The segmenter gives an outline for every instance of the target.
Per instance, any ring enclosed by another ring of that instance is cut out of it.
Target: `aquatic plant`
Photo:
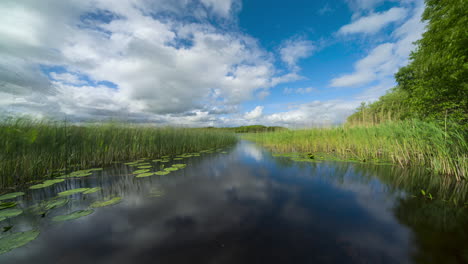
[[[3,209],[5,210],[0,210],[0,221],[2,221],[8,218],[14,217],[19,215],[23,213],[24,212],[20,209]]]
[[[53,221],[59,222],[60,221],[67,221],[77,219],[88,215],[93,213],[95,211],[91,209],[87,209],[89,210],[82,210],[76,211],[72,213],[65,215],[61,215],[53,217],[52,220]]]
[[[64,181],[64,179],[57,179],[55,180],[47,180],[40,184],[33,185],[28,188],[32,189],[36,189],[45,188],[53,185],[57,183],[60,183]]]
[[[114,198],[107,200],[103,201],[99,201],[92,203],[90,207],[93,208],[97,208],[107,206],[114,205],[121,202],[122,198],[120,197],[114,197]]]
[[[103,188],[97,187],[93,187],[95,188],[90,188],[87,190],[82,193],[84,194],[89,194],[94,193],[102,189]]]
[[[0,237],[0,254],[3,254],[12,250],[19,247],[23,246],[36,239],[40,233],[39,231],[35,230],[29,230],[31,231],[13,233]]]
[[[95,125],[91,124],[77,125],[64,122],[42,121],[36,121],[28,119],[5,119],[0,122],[0,186],[5,187],[53,177],[60,173],[108,165],[118,161],[126,161],[137,160],[143,157],[153,159],[162,159],[163,162],[180,153],[190,153],[209,148],[217,148],[235,143],[237,139],[234,133],[204,129],[177,128],[111,123]],[[89,176],[92,171],[88,170],[87,172],[67,174],[61,178]]]
[[[92,188],[76,188],[78,189],[73,189],[65,191],[58,193],[58,196],[68,196],[73,195],[79,193],[83,193],[90,190]]]
[[[324,128],[278,131],[269,133],[244,134],[242,138],[254,141],[276,152],[326,153],[344,159],[351,159],[363,162],[373,161],[386,163],[390,162],[403,167],[414,165],[421,165],[438,174],[450,175],[457,180],[468,177],[468,153],[467,132],[462,127],[455,124],[450,124],[450,129],[446,130],[433,123],[412,120],[410,121],[390,122],[368,127],[348,127],[344,126],[332,128]]]
[[[5,194],[0,196],[0,201],[3,200],[13,199],[19,196],[22,196],[26,193],[20,192],[13,192],[15,193],[11,193]]]

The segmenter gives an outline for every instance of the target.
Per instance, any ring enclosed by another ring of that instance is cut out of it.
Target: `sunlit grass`
[[[217,130],[167,127],[159,127],[115,123],[80,125],[75,125],[64,122],[38,121],[27,119],[11,119],[0,122],[0,185],[5,187],[29,181],[58,176],[64,172],[101,166],[123,161],[136,160],[143,157],[160,158],[168,155],[172,156],[225,146],[236,142],[236,136],[232,133]]]
[[[439,174],[449,175],[458,180],[468,177],[468,146],[466,140],[466,132],[459,126],[451,123],[447,130],[432,123],[413,120],[412,121],[390,122],[374,126],[362,127],[345,127],[290,130],[267,133],[245,134],[243,138],[257,142],[277,152],[318,152],[331,153],[339,157],[359,160],[364,162],[377,161],[389,161],[404,167],[412,165],[421,165]]]

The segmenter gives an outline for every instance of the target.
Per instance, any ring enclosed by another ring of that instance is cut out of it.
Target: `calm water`
[[[423,199],[413,197],[409,193],[385,183],[390,173],[399,173],[395,167],[338,162],[310,163],[296,163],[286,158],[272,157],[270,153],[251,143],[243,141],[223,154],[217,152],[174,162],[187,164],[186,168],[167,175],[138,179],[131,175],[132,167],[117,165],[85,178],[69,180],[44,189],[33,190],[18,199],[22,208],[26,208],[65,190],[83,187],[102,187],[102,191],[87,195],[71,195],[72,201],[64,207],[52,210],[49,215],[42,217],[28,213],[0,222],[0,227],[13,226],[11,232],[39,229],[41,233],[37,239],[27,245],[0,256],[0,263],[113,263],[341,263],[468,263],[468,223],[465,209],[444,211]],[[88,208],[92,202],[114,196],[122,196],[122,203],[113,206],[97,208],[93,214],[75,220],[57,223],[50,220],[54,216]],[[165,193],[158,197],[150,197],[155,191]]]

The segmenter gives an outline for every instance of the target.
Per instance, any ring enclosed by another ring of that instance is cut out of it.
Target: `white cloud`
[[[310,93],[317,90],[318,89],[312,88],[314,87],[298,88],[293,88],[286,87],[283,91],[284,94],[305,94]]]
[[[264,107],[262,106],[257,106],[256,108],[251,111],[246,113],[244,116],[245,119],[249,120],[256,119],[262,116],[263,111]]]
[[[298,39],[289,39],[282,44],[280,51],[281,58],[290,68],[298,70],[297,65],[298,60],[306,58],[312,55],[312,54],[315,49],[315,47],[312,42],[308,40]]]
[[[331,80],[330,86],[335,87],[344,87],[365,85],[374,81],[389,84],[393,79],[393,75],[401,67],[407,64],[411,50],[415,50],[413,42],[420,38],[424,30],[424,23],[420,22],[421,16],[424,9],[424,1],[418,0],[412,9],[411,16],[408,20],[395,30],[392,35],[396,38],[395,41],[380,44],[372,49],[367,56],[355,63],[354,67],[355,71],[350,74],[345,74]],[[376,85],[382,87],[382,83]]]
[[[86,81],[80,79],[77,75],[69,73],[61,73],[51,72],[50,75],[52,79],[58,82],[63,83],[74,85],[81,85],[86,83]]]
[[[371,34],[375,33],[379,31],[387,25],[393,22],[399,21],[403,19],[407,16],[408,10],[404,8],[399,8],[395,7],[388,10],[384,12],[378,13],[373,13],[365,17],[361,17],[355,21],[340,28],[338,32],[339,34],[343,35],[359,33]]]
[[[350,7],[352,9],[357,11],[362,10],[371,10],[378,5],[384,2],[386,0],[347,0],[348,4]]]
[[[19,104],[17,100],[2,102],[1,111],[19,110],[24,111],[31,104],[41,102],[41,106],[33,109],[47,114],[69,114],[77,118],[94,118],[124,116],[151,120],[189,123],[197,118],[209,122],[212,109],[230,109],[244,101],[254,98],[255,94],[266,96],[272,86],[300,78],[296,73],[277,74],[271,55],[260,48],[255,39],[238,32],[221,30],[203,20],[188,22],[177,18],[178,13],[185,8],[193,8],[189,0],[168,1],[124,0],[116,2],[105,0],[73,0],[69,1],[47,0],[41,2],[30,0],[21,1],[5,0],[0,3],[0,45],[5,48],[0,51],[0,92],[20,97],[27,102]],[[226,16],[237,2],[232,0],[221,1],[205,0],[201,2],[221,16]],[[41,72],[40,66],[60,66],[68,72],[51,74],[52,82]],[[117,88],[86,86],[79,76],[84,76],[93,82],[108,81],[116,84]],[[174,17],[161,20],[148,15],[174,11]],[[171,117],[184,114],[190,116],[185,119]]]

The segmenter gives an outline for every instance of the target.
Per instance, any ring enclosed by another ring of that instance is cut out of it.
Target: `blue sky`
[[[0,4],[0,114],[27,115],[82,121],[117,119],[133,122],[195,126],[227,126],[257,124],[304,127],[340,124],[363,101],[373,101],[395,85],[393,74],[402,66],[406,65],[415,40],[419,39],[424,30],[424,24],[419,20],[425,5],[422,0],[347,0],[325,1],[292,0],[288,1],[266,0],[122,0],[117,2],[108,0],[43,0],[3,0]]]

